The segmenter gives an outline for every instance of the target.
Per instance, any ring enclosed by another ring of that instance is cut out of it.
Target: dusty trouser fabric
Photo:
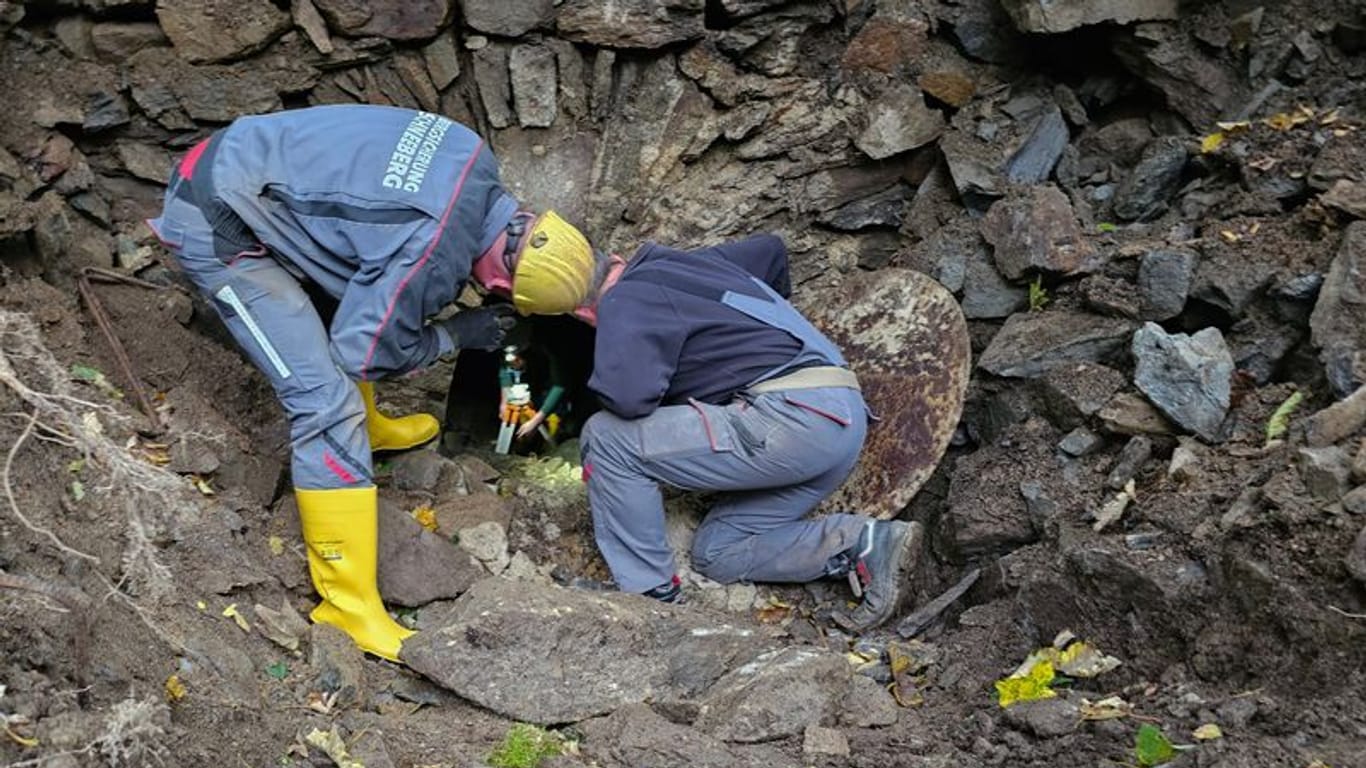
[[[183,195],[177,194],[184,179],[173,177],[158,231],[164,243],[172,250],[184,271],[211,302],[239,345],[270,381],[288,417],[291,431],[293,485],[305,489],[333,489],[372,485],[371,455],[365,424],[365,408],[359,391],[333,359],[326,327],[299,281],[261,248],[225,257],[215,251],[214,232],[199,208]]]
[[[671,580],[676,567],[667,542],[660,483],[687,490],[721,491],[720,499],[699,525],[692,547],[693,568],[714,581],[804,582],[823,577],[831,557],[854,546],[867,517],[844,514],[802,519],[844,481],[856,462],[868,429],[865,404],[858,390],[826,388],[743,395],[727,405],[693,404],[662,407],[640,419],[624,419],[605,411],[594,415],[583,430],[582,448],[597,544],[621,590],[640,593]]]

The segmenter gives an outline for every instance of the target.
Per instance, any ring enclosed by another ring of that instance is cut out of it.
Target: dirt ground
[[[1066,381],[999,378],[975,369],[961,428],[939,469],[903,514],[930,531],[915,602],[921,607],[975,571],[973,585],[908,640],[890,625],[858,639],[840,632],[830,616],[850,595],[839,582],[713,592],[689,583],[696,602],[730,611],[730,620],[798,644],[844,653],[880,694],[867,711],[841,714],[847,749],[817,750],[802,735],[727,747],[706,765],[1100,768],[1135,765],[1138,727],[1153,724],[1183,749],[1167,764],[1208,768],[1366,768],[1366,528],[1363,523],[1366,438],[1360,422],[1332,442],[1345,467],[1317,468],[1309,443],[1310,422],[1336,400],[1308,327],[1319,283],[1306,297],[1296,279],[1328,275],[1356,213],[1324,202],[1326,188],[1343,178],[1366,185],[1366,97],[1356,82],[1361,54],[1323,53],[1365,27],[1346,20],[1350,3],[1286,3],[1268,9],[1262,32],[1269,53],[1253,55],[1220,37],[1252,3],[1203,3],[1180,22],[1206,58],[1237,57],[1241,72],[1279,60],[1291,85],[1262,99],[1255,113],[1292,119],[1303,104],[1313,117],[1293,124],[1186,125],[1174,111],[1182,96],[1125,78],[1126,95],[1092,116],[1098,125],[1138,116],[1192,145],[1170,207],[1152,218],[1116,226],[1107,194],[1130,173],[1146,141],[1074,125],[1087,157],[1070,156],[1075,181],[1064,183],[1086,237],[1106,263],[1092,275],[1046,273],[1007,311],[970,320],[974,355],[981,356],[1009,316],[1037,310],[1131,319],[1141,256],[1154,248],[1194,249],[1202,257],[1184,310],[1163,322],[1172,333],[1219,327],[1238,363],[1226,440],[1198,442],[1162,423],[1145,432],[1095,409],[1074,418]],[[204,303],[185,289],[164,253],[135,273],[144,284],[92,280],[91,289],[155,412],[141,412],[132,380],[75,286],[88,254],[90,216],[74,214],[61,255],[20,249],[0,224],[0,593],[0,764],[8,766],[333,766],[306,735],[336,729],[366,767],[483,767],[514,724],[401,666],[368,658],[316,628],[276,632],[274,615],[307,614],[315,599],[289,494],[287,425],[266,381],[241,357]],[[536,456],[496,457],[478,437],[442,458],[380,457],[378,479],[385,502],[405,515],[428,508],[442,538],[481,522],[497,523],[520,577],[535,583],[607,578],[572,466]],[[967,232],[965,251],[985,247],[958,191],[935,196],[928,179],[895,221],[879,223],[869,241],[901,243],[873,253],[830,222],[876,212],[824,211],[820,241],[787,232],[813,297],[827,273],[896,263],[943,277],[943,233]],[[1099,676],[1068,675],[1049,700],[1002,709],[995,685],[1066,630],[1123,663]],[[578,751],[542,762],[545,767],[677,765],[678,732],[614,733],[602,720],[556,726]],[[1091,55],[1110,38],[1076,33],[1045,43],[1033,38],[1034,57],[972,66],[1026,90],[1085,80],[1066,64],[1069,41]],[[931,59],[958,60],[948,32],[979,29],[955,15],[981,3],[930,3],[941,26],[894,23],[859,38],[879,62],[916,29]],[[446,396],[461,368],[446,366],[379,388],[384,409],[448,417]],[[53,3],[5,41],[17,50],[4,71],[49,82],[47,26],[65,12]],[[114,169],[114,220],[129,222],[153,212],[160,188]],[[796,146],[778,174],[824,173],[827,146]],[[0,120],[13,144],[39,142],[47,130],[17,111]],[[755,217],[781,230],[783,191],[756,189]],[[442,620],[440,605],[391,606],[402,621],[426,630]],[[1266,439],[1271,415],[1296,391],[1306,395],[1279,440]],[[1001,120],[996,111],[954,111],[937,104],[957,131]],[[1100,400],[1131,384],[1134,365],[1126,348],[1106,362],[1116,383]],[[100,173],[116,165],[110,141],[97,137],[81,144]],[[1102,434],[1095,447],[1074,454],[1058,447],[1078,425]],[[1098,532],[1095,517],[1132,478],[1126,510]],[[704,78],[716,94],[759,86],[720,69]],[[703,513],[707,498],[670,495],[674,521]],[[826,50],[803,58],[800,68],[827,77],[841,65]],[[1145,453],[1116,484],[1110,480],[1140,431]],[[80,71],[115,91],[111,70],[85,63]],[[850,41],[830,22],[806,42]],[[1093,706],[1116,696],[1125,717],[1100,717]],[[160,129],[138,114],[129,136],[159,136]],[[491,403],[476,403],[460,417],[492,416]],[[661,706],[666,721],[687,726],[687,714]],[[440,480],[414,481],[422,467],[440,469]],[[108,16],[148,21],[144,7]],[[1214,130],[1226,134],[1219,146],[1200,148]],[[751,146],[750,167],[771,159]],[[1195,736],[1217,724],[1221,739]],[[654,213],[630,208],[623,222]],[[894,670],[894,652],[913,660]]]

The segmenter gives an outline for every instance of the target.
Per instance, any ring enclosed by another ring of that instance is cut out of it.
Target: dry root
[[[0,480],[12,516],[29,530],[41,536],[63,553],[94,561],[98,558],[66,544],[47,527],[27,517],[14,495],[11,474],[14,457],[32,435],[77,450],[98,479],[94,491],[102,493],[126,513],[125,546],[121,564],[121,585],[132,593],[158,595],[170,589],[169,572],[158,559],[154,540],[161,536],[170,522],[175,499],[186,492],[186,486],[176,475],[141,460],[106,435],[106,427],[125,422],[128,418],[106,404],[79,398],[66,372],[44,345],[37,328],[27,314],[0,310],[0,382],[28,405],[27,424],[7,454]]]

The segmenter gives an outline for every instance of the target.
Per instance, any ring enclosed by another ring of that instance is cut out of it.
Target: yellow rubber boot
[[[415,633],[394,622],[385,610],[376,585],[378,522],[376,487],[319,490],[295,489],[312,581],[323,601],[309,614],[313,621],[332,625],[346,632],[362,650],[391,661],[397,661],[402,640]]]
[[[428,414],[413,414],[397,418],[391,418],[378,411],[375,404],[373,382],[362,381],[357,384],[365,404],[367,430],[372,451],[400,451],[420,446],[434,439],[439,434],[439,424],[437,419]]]

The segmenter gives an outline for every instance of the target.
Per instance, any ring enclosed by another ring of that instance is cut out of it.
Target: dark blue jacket
[[[692,251],[682,251],[650,243],[642,247],[629,262],[619,282],[604,295],[598,307],[594,370],[589,385],[609,411],[628,419],[648,415],[661,405],[679,404],[691,398],[714,404],[724,403],[756,379],[792,360],[802,350],[802,344],[789,334],[720,302],[719,297],[728,291],[766,299],[752,277],[761,279],[785,299],[791,293],[786,249],[779,237],[760,235],[740,241]]]

